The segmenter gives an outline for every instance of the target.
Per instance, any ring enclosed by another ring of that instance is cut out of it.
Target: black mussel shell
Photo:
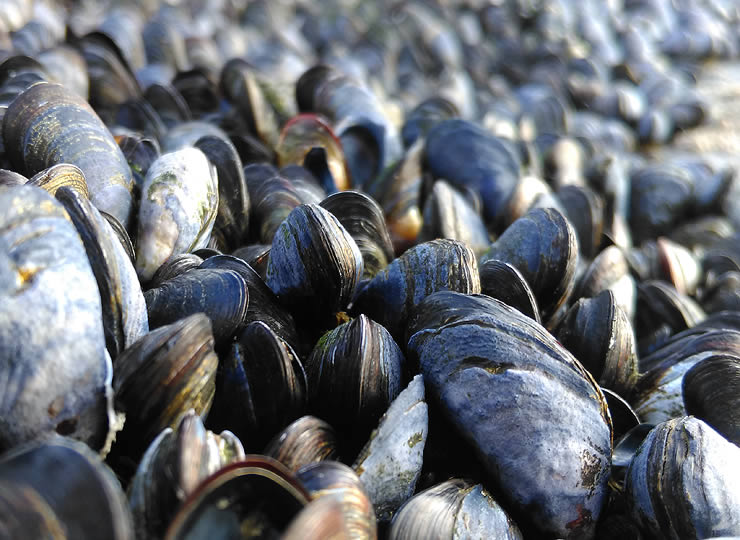
[[[310,411],[341,431],[347,433],[349,439],[364,444],[371,430],[401,390],[401,381],[404,359],[399,347],[385,328],[361,314],[355,319],[339,326],[323,335],[319,340],[305,364],[308,383]],[[355,448],[347,454],[357,453]]]
[[[701,420],[691,417],[680,417],[657,425],[649,434],[636,453],[626,473],[625,491],[632,516],[645,534],[652,538],[707,538],[740,535],[740,484],[736,467],[740,456],[740,448],[729,442]]]
[[[740,410],[738,401],[740,400],[740,355],[717,354],[707,357],[696,364],[684,374],[682,384],[683,396],[686,412],[704,421],[730,441],[740,446]]]
[[[358,313],[362,313],[386,327],[396,340],[402,339],[406,328],[406,321],[411,310],[428,295],[441,290],[452,290],[468,294],[480,293],[480,283],[476,258],[471,249],[458,241],[440,239],[420,244],[408,250],[375,276],[362,290],[355,300],[353,310]]]
[[[559,326],[556,335],[558,339],[583,365],[602,386],[611,389],[621,395],[629,395],[637,377],[638,369],[634,335],[631,324],[626,315],[617,304],[613,293],[607,289],[592,299],[579,299],[568,311]]]
[[[167,280],[159,286],[146,291],[145,298],[151,327],[156,328],[176,321],[193,314],[201,312],[206,314],[211,320],[214,338],[219,342],[228,340],[243,323],[247,311],[249,296],[246,281],[237,272],[230,270],[203,268],[194,268]]]
[[[214,344],[210,321],[203,313],[197,313],[172,324],[154,330],[142,337],[119,356],[113,382],[117,409],[127,414],[123,430],[118,435],[112,452],[118,460],[130,459],[136,462],[155,437],[166,427],[176,428],[181,415],[192,409],[203,417],[207,415],[213,401],[218,360],[213,348]]]
[[[534,294],[526,280],[516,267],[508,263],[493,259],[489,259],[480,265],[479,269],[482,293],[497,299],[520,311],[537,322],[541,323],[539,309]]]
[[[297,206],[279,227],[273,240],[266,271],[266,283],[284,304],[295,311],[324,317],[345,308],[353,297],[363,271],[362,256],[355,242],[343,226],[331,213],[317,205],[310,204]]]
[[[578,259],[578,246],[574,229],[561,213],[551,208],[536,208],[510,225],[485,254],[481,257],[481,263],[494,259],[509,263],[518,269],[530,285],[540,307],[542,321],[546,326],[551,324],[553,316],[564,304],[572,292],[575,284],[576,266]]]
[[[48,527],[49,531],[56,534],[44,537],[57,538],[129,540],[134,538],[131,514],[120,484],[112,472],[90,448],[84,444],[65,437],[53,436],[45,440],[18,447],[0,457],[0,485],[5,496],[12,492],[15,503],[21,503],[24,498],[34,506],[23,505],[19,510],[24,513],[34,508],[46,524],[27,522],[28,530],[18,531],[19,535],[6,537],[31,538],[35,526]],[[2,519],[3,537],[8,532],[8,522]],[[24,520],[23,513],[17,513],[14,518]]]
[[[216,396],[208,426],[217,429],[227,429],[233,432],[247,445],[247,449],[261,449],[279,429],[305,413],[306,399],[306,376],[301,363],[295,351],[262,321],[256,321],[247,325],[239,334],[221,363],[216,383]]]
[[[319,204],[334,215],[354,239],[363,256],[364,268],[363,279],[371,279],[390,262],[394,259],[393,247],[382,210],[374,200],[365,194],[354,191],[346,191],[332,194]]]
[[[408,325],[408,360],[419,364],[427,389],[429,402],[439,407],[465,441],[474,449],[519,525],[543,535],[565,538],[590,537],[607,500],[612,440],[612,427],[605,399],[597,384],[580,363],[541,326],[518,311],[495,299],[482,295],[467,295],[443,290],[428,296],[415,309]],[[541,481],[540,473],[546,469],[548,481]]]

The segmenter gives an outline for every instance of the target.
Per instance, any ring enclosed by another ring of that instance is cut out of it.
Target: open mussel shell
[[[344,191],[330,195],[319,204],[334,215],[354,239],[362,255],[364,264],[363,279],[371,279],[394,258],[393,246],[387,229],[383,212],[377,202],[367,195],[354,191]]]
[[[425,201],[423,212],[423,224],[418,239],[423,242],[437,238],[444,238],[457,240],[467,245],[476,253],[482,253],[489,247],[490,241],[487,229],[480,216],[467,199],[443,180],[438,180],[434,185],[430,194]]]
[[[570,538],[591,537],[607,499],[612,440],[612,427],[605,399],[597,384],[579,362],[542,327],[518,311],[495,299],[482,295],[467,295],[445,291],[431,294],[417,306],[408,324],[408,360],[418,363],[427,388],[428,401],[439,407],[479,458],[519,524],[542,535]]]
[[[151,331],[125,350],[118,358],[113,382],[117,408],[126,414],[126,418],[123,431],[118,434],[113,450],[115,456],[121,459],[128,458],[136,462],[144,451],[160,432],[167,427],[176,428],[182,414],[192,409],[203,418],[207,415],[213,400],[218,359],[213,349],[214,344],[210,321],[204,314],[198,313],[167,326]]]
[[[395,127],[388,117],[376,95],[367,88],[330,66],[316,66],[309,69],[296,83],[296,94],[301,108],[306,107],[329,118],[341,143],[354,186],[361,187],[379,174],[388,166],[400,157],[402,150],[400,138]],[[303,99],[308,93],[312,98]],[[309,83],[305,84],[306,79],[310,79]]]
[[[312,114],[302,114],[293,118],[284,126],[275,150],[278,158],[278,166],[283,167],[290,164],[303,165],[316,177],[327,192],[331,193],[347,189],[352,185],[342,146],[329,125],[322,117]]]
[[[466,538],[485,537],[511,540],[524,538],[516,524],[483,486],[464,479],[451,479],[420,492],[403,505],[394,518],[388,536],[389,540],[420,540],[426,538]]]
[[[699,362],[686,372],[682,382],[683,398],[687,414],[695,416],[704,421],[730,441],[740,446],[740,361],[740,356],[724,354],[710,356]]]
[[[621,249],[616,246],[608,246],[600,252],[588,267],[580,278],[576,289],[575,298],[582,297],[589,298],[594,297],[606,289],[613,292],[616,302],[625,313],[631,321],[634,315],[637,295],[637,290],[635,280],[630,273],[630,268],[626,257]]]
[[[138,223],[136,269],[143,283],[147,282],[158,268],[170,257],[181,253],[194,251],[207,246],[216,217],[219,201],[217,173],[204,154],[196,148],[186,148],[178,151],[163,155],[152,164],[147,173],[142,190]]]
[[[243,459],[245,455],[241,442],[231,433],[223,432],[219,435],[205,429],[201,418],[191,409],[182,416],[176,429],[165,428],[149,447],[140,462],[129,491],[129,504],[132,512],[136,537],[140,539],[154,539],[162,537],[172,517],[186,497],[205,479],[229,463]]]
[[[108,351],[113,361],[123,350],[149,331],[147,308],[133,264],[108,222],[88,200],[75,190],[67,187],[60,187],[56,193],[56,197],[65,207],[81,238],[97,282],[102,305],[103,323]]]
[[[275,234],[267,266],[266,283],[283,304],[298,312],[313,314],[320,317],[324,317],[346,307],[353,297],[363,271],[362,255],[354,240],[333,214],[317,205],[309,204],[296,207],[282,223]]]
[[[234,146],[230,141],[213,136],[206,136],[196,141],[194,146],[200,149],[217,169],[219,197],[218,211],[214,225],[214,233],[218,234],[223,238],[225,250],[232,250],[244,244],[247,240],[247,235],[249,224],[250,200],[244,176],[241,160]]]
[[[428,409],[425,399],[423,378],[418,374],[389,406],[369,440],[354,462],[353,468],[362,482],[375,510],[376,516],[379,522],[388,522],[401,505],[413,495],[421,472],[429,425],[428,418]]]
[[[551,324],[553,317],[570,296],[575,284],[575,275],[578,258],[578,246],[574,229],[561,213],[551,208],[536,208],[510,225],[481,258],[481,263],[494,259],[509,263],[520,271],[531,287],[541,311],[541,319],[546,326]]]
[[[157,287],[146,291],[145,298],[151,327],[155,328],[172,323],[195,313],[203,313],[210,318],[213,329],[213,335],[218,343],[228,340],[244,322],[249,300],[249,295],[246,282],[238,272],[225,269],[193,268],[166,281]]]
[[[58,163],[70,163],[80,168],[86,178],[91,200],[97,208],[114,216],[124,225],[128,225],[133,203],[132,191],[134,183],[132,173],[120,149],[104,124],[86,101],[61,85],[47,83],[34,85],[16,98],[8,108],[3,121],[3,137],[6,149],[17,168],[31,175]]]
[[[336,431],[326,422],[314,416],[303,416],[290,424],[273,438],[266,447],[263,453],[268,456],[278,460],[294,472],[306,465],[325,460],[338,460],[338,440]]]
[[[706,538],[740,535],[740,488],[738,464],[740,459],[740,448],[725,439],[703,421],[693,417],[681,417],[657,425],[649,434],[634,456],[626,475],[625,491],[632,515],[645,534],[652,538]]]
[[[257,320],[247,325],[237,336],[228,353],[222,361],[216,383],[217,389],[212,413],[208,425],[232,431],[250,448],[262,449],[266,443],[279,429],[305,413],[306,399],[306,377],[300,360],[291,347],[263,322]]]
[[[363,314],[355,319],[338,326],[321,337],[305,363],[309,394],[309,407],[313,413],[341,431],[347,433],[348,438],[362,445],[381,416],[401,391],[401,379],[404,359],[399,347],[385,328]]]
[[[348,466],[336,461],[323,461],[303,466],[296,474],[297,478],[301,481],[308,491],[312,499],[337,496],[343,511],[345,524],[349,538],[358,539],[375,540],[377,536],[377,523],[372,505],[362,483],[354,471]]]
[[[288,528],[290,523],[309,502],[310,497],[300,481],[280,463],[265,456],[247,455],[244,460],[231,463],[199,485],[183,504],[163,537],[167,540],[206,540],[210,538],[255,538],[276,537]]]
[[[613,292],[606,290],[591,299],[580,298],[568,311],[559,326],[556,335],[558,339],[583,365],[602,386],[611,389],[621,395],[629,395],[638,373],[638,369],[634,335],[631,323],[625,314],[617,304]]]
[[[517,153],[509,141],[493,136],[477,125],[460,119],[451,119],[440,122],[431,129],[427,135],[424,152],[424,161],[429,172],[436,178],[443,178],[460,189],[470,189],[478,193],[483,203],[483,216],[487,226],[495,230],[501,228],[506,206],[518,182],[520,165]]]
[[[67,163],[59,163],[35,174],[27,183],[42,188],[54,196],[60,187],[67,187],[76,191],[84,198],[89,199],[90,195],[88,189],[87,182],[83,173],[77,166]]]
[[[90,539],[102,537],[119,540],[134,539],[131,514],[126,504],[124,492],[113,473],[89,447],[66,437],[53,436],[45,440],[20,446],[0,457],[0,484],[19,493],[26,493],[28,498],[41,499],[50,513],[47,517],[57,522],[63,534],[51,538],[70,538]],[[81,511],[80,501],[84,501],[85,511]],[[28,538],[28,531],[24,531],[20,537]]]
[[[408,250],[375,276],[361,291],[354,302],[353,310],[364,314],[383,325],[397,341],[403,338],[407,319],[412,309],[428,295],[439,290],[452,290],[468,294],[480,293],[480,282],[475,255],[471,249],[458,241],[439,239],[420,244]]]
[[[535,296],[525,278],[517,268],[509,263],[493,259],[489,259],[480,265],[479,270],[481,286],[481,293],[498,299],[523,313],[537,322],[541,323],[539,310]]]
[[[51,430],[83,441],[96,450],[104,446],[109,431],[111,365],[105,346],[100,298],[96,281],[82,242],[63,206],[42,189],[26,186],[0,189],[0,235],[2,239],[0,253],[0,354],[5,359],[0,365],[0,394],[5,396],[0,407],[0,449],[7,449]]]

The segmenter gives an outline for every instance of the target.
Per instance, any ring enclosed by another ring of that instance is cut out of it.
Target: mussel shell
[[[251,164],[244,168],[244,174],[250,196],[252,207],[250,229],[252,236],[262,243],[267,244],[271,243],[279,226],[295,207],[302,203],[301,197],[293,183],[283,176],[271,165],[258,163],[260,164]]]
[[[553,317],[571,294],[575,285],[576,264],[578,259],[578,247],[574,229],[561,213],[551,208],[536,208],[510,225],[492,246],[481,258],[481,263],[494,259],[509,263],[518,269],[530,285],[540,307],[542,319],[545,325],[550,324]]]
[[[48,431],[55,431],[82,440],[95,449],[103,448],[108,435],[111,365],[105,349],[100,296],[83,244],[62,205],[42,189],[27,186],[0,189],[0,229],[2,233],[0,244],[0,288],[2,295],[0,306],[0,349],[5,360],[0,366],[3,372],[1,394],[6,396],[0,409],[0,447],[6,449]]]
[[[299,358],[290,346],[284,341],[264,322],[256,321],[247,325],[237,336],[228,353],[224,358],[216,382],[217,390],[212,413],[208,425],[232,431],[243,440],[247,447],[261,449],[279,429],[305,413],[306,403],[306,376]]]
[[[396,165],[390,167],[387,171],[365,186],[366,191],[380,204],[386,217],[386,221],[393,245],[397,253],[401,253],[411,246],[415,244],[423,223],[422,213],[420,207],[420,193],[422,182],[422,169],[421,162],[424,145],[423,141],[417,141]]]
[[[98,285],[103,312],[103,322],[108,351],[113,361],[123,350],[149,331],[146,305],[137,276],[132,263],[108,222],[87,199],[71,188],[62,187],[57,190],[56,197],[65,207],[81,238]]]
[[[152,164],[147,173],[142,190],[138,224],[136,268],[142,282],[149,281],[158,267],[170,257],[181,253],[194,251],[207,245],[216,218],[219,202],[217,173],[204,154],[196,148],[186,148],[178,151],[163,155]]]
[[[227,140],[212,136],[205,136],[195,142],[194,146],[200,149],[217,169],[219,200],[218,211],[214,225],[214,231],[220,231],[226,243],[225,248],[231,250],[246,243],[249,224],[250,200],[244,176],[241,160],[233,144]]]
[[[7,150],[18,168],[30,174],[34,174],[55,164],[68,163],[78,166],[84,174],[90,193],[91,200],[99,209],[112,215],[127,226],[132,209],[133,176],[124,156],[109,131],[86,101],[61,85],[53,84],[37,84],[18,96],[9,107],[3,122],[3,136]]]
[[[316,205],[297,206],[282,223],[275,234],[267,266],[266,283],[284,304],[302,311],[325,316],[346,307],[352,298],[363,271],[362,256],[355,242],[343,226],[331,213]]]
[[[371,430],[401,390],[401,379],[404,359],[399,347],[385,328],[363,314],[355,319],[338,326],[321,337],[305,363],[309,393],[309,405],[313,413],[347,434],[349,439],[360,437],[360,445],[365,442]]]
[[[649,434],[635,455],[627,471],[625,489],[632,516],[648,536],[655,538],[706,538],[740,535],[740,473],[737,468],[740,457],[740,449],[726,440],[704,422],[693,417],[681,417],[657,425]]]
[[[508,263],[494,259],[489,259],[480,265],[479,269],[482,293],[497,299],[520,311],[537,322],[541,323],[540,315],[536,300],[531,288],[522,274],[516,267]]]
[[[468,188],[478,192],[483,202],[483,215],[487,224],[495,229],[501,226],[501,219],[505,212],[505,207],[518,181],[520,164],[516,153],[507,141],[490,135],[477,125],[458,119],[441,121],[431,129],[427,136],[425,148],[424,160],[429,171],[437,178],[444,178],[452,184],[462,189]]]
[[[377,524],[372,505],[362,483],[353,470],[346,465],[336,461],[323,461],[306,465],[295,474],[306,488],[313,499],[329,496],[338,496],[343,512],[346,527],[350,538],[373,540],[377,539]]]
[[[309,501],[309,495],[299,481],[280,463],[265,456],[247,455],[244,460],[228,465],[199,485],[183,504],[168,529],[164,539],[169,540],[210,537],[237,538],[260,538],[270,534],[274,537],[287,528],[291,521]]]
[[[463,538],[486,537],[515,540],[524,538],[517,526],[504,510],[482,486],[463,479],[452,479],[420,492],[402,506],[394,518],[389,534],[389,540],[408,540],[426,538]]]
[[[598,253],[603,229],[603,201],[597,193],[587,187],[568,185],[558,190],[557,196],[564,208],[567,217],[573,225],[581,252],[586,258],[591,259]]]
[[[354,191],[345,191],[331,195],[322,201],[320,205],[334,214],[340,222],[354,239],[363,257],[364,267],[363,278],[370,279],[386,266],[394,257],[393,247],[382,210],[374,200],[365,194]]]
[[[434,292],[442,290],[452,290],[469,294],[480,292],[480,283],[476,258],[471,249],[458,241],[441,239],[417,245],[396,259],[372,279],[361,291],[354,302],[353,310],[358,313],[362,313],[386,327],[397,341],[402,340],[406,326],[407,319],[412,309],[426,297]]]
[[[706,422],[728,440],[740,446],[740,417],[738,413],[738,399],[740,388],[740,355],[717,354],[708,357],[697,363],[685,373],[682,383],[683,398],[687,414],[692,415]]]
[[[557,338],[583,365],[602,386],[611,389],[621,395],[628,395],[637,377],[638,369],[634,335],[631,324],[626,315],[616,303],[614,294],[607,289],[592,299],[581,299],[569,309],[558,328]]]
[[[338,452],[337,433],[328,423],[314,416],[303,416],[290,424],[273,438],[266,447],[263,454],[278,460],[294,472],[308,464],[326,460],[337,460],[339,456]]]
[[[116,397],[117,409],[127,413],[123,431],[118,436],[112,452],[137,460],[160,432],[167,427],[176,428],[181,415],[192,409],[203,417],[207,415],[213,400],[218,359],[213,349],[214,344],[210,321],[203,313],[197,313],[174,323],[154,330],[142,337],[119,356],[113,383]]]
[[[213,335],[217,342],[227,341],[244,322],[249,301],[249,295],[246,282],[243,277],[233,270],[201,268],[195,268],[169,279],[156,288],[147,290],[145,296],[150,326],[154,328],[169,324],[196,313],[203,313],[210,318],[213,329]]]
[[[248,308],[243,320],[245,326],[251,322],[261,321],[265,323],[283,340],[289,344],[292,348],[297,349],[299,345],[298,333],[292,315],[279,303],[277,298],[257,272],[248,264],[244,260],[237,257],[225,255],[216,255],[208,258],[200,264],[200,268],[212,268],[233,270],[240,274],[247,284],[249,295]]]
[[[387,522],[404,502],[413,495],[420,476],[428,431],[428,408],[426,404],[422,377],[418,374],[390,405],[380,421],[377,430],[373,431],[367,443],[354,462],[353,468],[362,482],[374,507],[376,516],[379,522]]]
[[[636,243],[670,232],[672,226],[680,220],[688,211],[692,202],[694,191],[690,175],[684,170],[675,166],[666,164],[645,167],[634,172],[631,178],[631,189],[630,222],[632,233]]]
[[[183,253],[170,258],[158,268],[147,285],[148,289],[153,289],[159,287],[167,281],[186,272],[191,269],[199,267],[204,261],[201,257],[192,253]]]
[[[342,145],[327,122],[322,117],[312,114],[301,114],[290,120],[282,129],[278,143],[275,149],[280,168],[290,164],[301,164],[314,174],[327,192],[332,193],[338,190],[347,190],[351,184],[350,176],[345,159]]]
[[[418,362],[427,387],[429,401],[437,404],[478,456],[502,494],[509,509],[521,517],[519,524],[548,535],[567,538],[591,535],[606,501],[612,442],[612,428],[606,402],[597,384],[579,362],[542,327],[518,311],[490,297],[444,291],[431,294],[417,306],[408,326],[408,360]]]
[[[229,463],[244,459],[245,453],[240,441],[232,433],[224,432],[218,435],[206,430],[200,418],[195,411],[191,410],[182,416],[176,430],[165,428],[151,444],[140,461],[129,491],[129,504],[133,514],[136,537],[140,539],[161,538],[173,515],[184,500],[203,480]]]
[[[77,166],[66,163],[61,163],[50,167],[34,175],[27,183],[41,188],[47,191],[54,196],[60,187],[65,187],[77,191],[80,195],[86,199],[90,198],[86,179],[83,173]]]
[[[616,301],[631,321],[634,315],[637,295],[635,280],[630,273],[627,260],[621,249],[616,246],[609,246],[601,251],[588,267],[580,278],[574,296],[589,298],[594,297],[605,290],[611,290],[614,294]]]
[[[467,245],[476,253],[481,253],[489,247],[490,243],[488,232],[480,216],[468,201],[445,181],[439,180],[434,183],[431,193],[424,204],[423,215],[423,224],[419,236],[421,242],[441,238],[457,240]]]
[[[62,534],[52,538],[68,538],[91,539],[104,537],[114,540],[128,540],[134,538],[131,514],[126,503],[124,492],[114,474],[88,446],[65,437],[54,436],[44,441],[20,446],[0,457],[0,485],[11,487],[13,491],[20,493],[31,493],[43,500],[50,515],[62,529]],[[33,529],[21,532],[21,537],[27,538]],[[82,501],[87,511],[80,511]]]

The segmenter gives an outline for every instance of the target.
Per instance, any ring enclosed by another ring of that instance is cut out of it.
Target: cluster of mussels
[[[0,13],[0,538],[76,539],[359,538],[703,538],[740,535],[740,176],[734,164],[687,152],[660,153],[682,132],[705,122],[712,112],[695,85],[710,59],[731,62],[740,55],[740,5],[734,0],[403,0],[116,2],[1,0]]]

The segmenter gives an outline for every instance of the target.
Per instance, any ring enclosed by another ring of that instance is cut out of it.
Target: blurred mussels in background
[[[740,536],[740,89],[740,7],[735,0],[330,0],[0,1],[0,538],[114,538],[119,539],[323,538],[712,538]]]

